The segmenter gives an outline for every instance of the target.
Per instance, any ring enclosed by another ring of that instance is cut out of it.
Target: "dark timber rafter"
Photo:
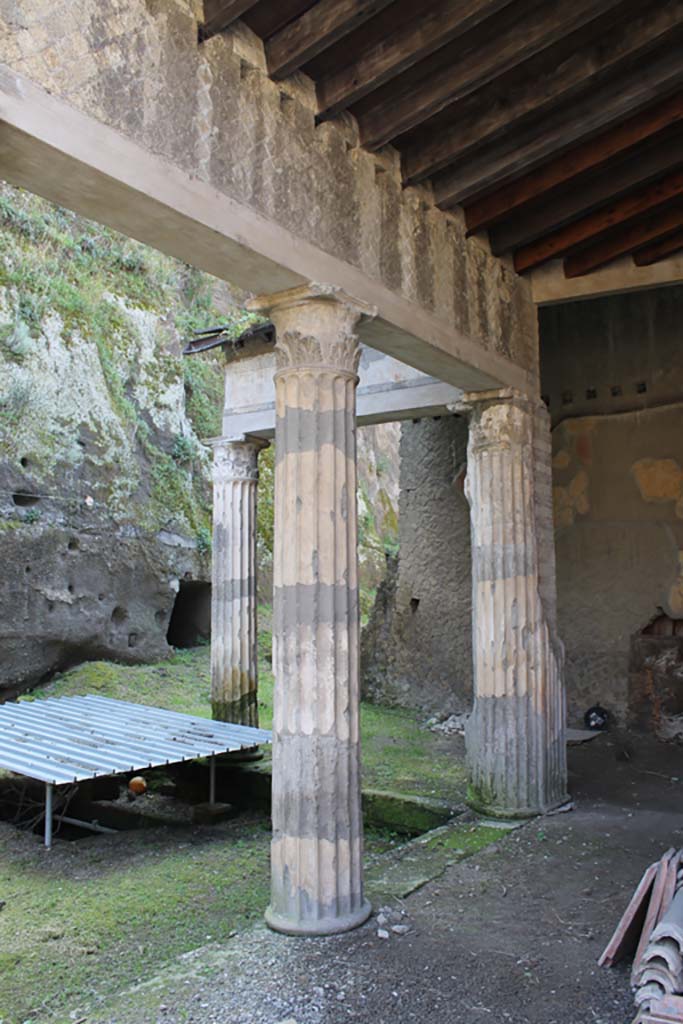
[[[521,119],[540,115],[584,89],[590,89],[608,74],[632,73],[635,61],[646,61],[652,48],[667,40],[672,30],[683,27],[683,0],[675,0],[659,9],[649,7],[646,14],[625,24],[621,31],[606,39],[600,37],[591,45],[581,47],[569,56],[563,51],[556,58],[554,49],[550,49],[535,62],[530,62],[529,73],[519,82],[504,90],[497,81],[473,96],[462,113],[457,104],[453,109],[456,120],[442,128],[428,121],[406,147],[402,147],[405,184],[414,183],[442,169],[450,163],[460,161],[477,147],[500,134],[510,134]]]
[[[638,266],[647,266],[661,261],[683,250],[683,228],[669,235],[635,251],[633,255],[634,263]]]
[[[519,65],[534,54],[559,41],[567,34],[619,5],[622,0],[574,0],[571,4],[550,4],[532,10],[530,15],[516,19],[504,33],[488,32],[479,44],[468,49],[457,40],[439,52],[437,68],[425,67],[420,77],[410,74],[378,91],[373,104],[360,111],[358,116],[363,146],[376,150],[403,133],[412,129],[450,104],[463,99],[496,77]]]
[[[432,199],[443,210],[464,206],[468,235],[486,229],[494,256],[511,255],[519,273],[560,257],[569,275],[582,275],[623,254],[644,265],[679,249],[683,199],[683,0],[518,0],[203,0],[204,21],[199,27],[200,42],[240,21],[262,42],[268,72],[276,81],[301,71],[313,81],[318,99],[317,123],[347,111],[355,120],[361,145],[373,151],[391,143],[399,153],[404,187],[427,182]]]
[[[316,5],[279,31],[266,42],[266,54],[269,72],[273,78],[280,79],[293,73],[324,50],[383,10],[393,0],[321,0]]]
[[[257,4],[258,0],[204,0],[204,21],[199,28],[199,40],[203,41],[224,30]]]
[[[683,204],[673,206],[630,223],[587,246],[579,252],[566,258],[564,265],[565,276],[569,278],[585,275],[616,258],[673,233],[683,227]]]
[[[620,123],[599,135],[568,150],[561,143],[566,125],[558,125],[556,149],[561,150],[560,154],[530,173],[522,176],[487,196],[466,205],[466,223],[470,233],[482,229],[556,188],[569,182],[588,170],[604,166],[608,161],[661,131],[683,121],[683,92],[679,92],[664,101]],[[615,97],[609,112],[601,107],[600,115],[618,120],[628,115],[635,89],[643,88],[649,73],[645,69],[639,76],[639,85],[628,91],[621,89]],[[683,78],[683,71],[677,56],[672,69],[668,56],[665,60],[665,67],[671,69],[671,79]],[[584,112],[582,108],[575,122],[577,131],[587,131]],[[447,184],[437,190],[437,202],[451,192]]]
[[[553,258],[563,255],[585,242],[625,222],[643,214],[669,201],[683,196],[683,171],[677,171],[662,180],[626,196],[621,199],[569,224],[547,236],[520,249],[515,254],[514,261],[515,269],[520,273]]]
[[[673,138],[668,132],[648,146],[641,146],[618,162],[609,163],[604,170],[581,176],[567,187],[555,190],[490,228],[488,236],[492,251],[496,256],[512,251],[537,239],[577,217],[581,216],[637,188],[658,178],[677,167],[683,167],[683,133],[679,132]]]
[[[469,30],[510,3],[510,0],[469,0],[456,4],[451,0],[442,0],[430,9],[416,12],[416,17],[387,38],[354,55],[350,63],[318,80],[317,89],[320,114],[329,116],[349,106]]]
[[[246,15],[243,20],[261,39],[266,40],[273,36],[290,22],[299,17],[313,5],[314,0],[279,0],[275,3],[264,0],[260,0]]]

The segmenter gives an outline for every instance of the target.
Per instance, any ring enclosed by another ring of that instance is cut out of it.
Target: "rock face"
[[[183,647],[209,632],[211,490],[208,457],[199,442],[218,422],[222,381],[219,364],[189,364],[180,357],[180,336],[194,318],[211,312],[211,280],[34,198],[4,187],[0,193],[3,228],[0,238],[0,547],[4,572],[0,592],[0,694],[8,695],[29,687],[53,671],[92,657],[139,662],[164,656],[171,642]]]
[[[206,324],[232,322],[237,334],[247,325],[236,304],[241,299],[224,284],[28,194],[0,184],[0,554],[3,570],[0,586],[0,699],[24,691],[55,671],[91,658],[138,662],[162,658],[174,646],[187,646],[210,635],[211,503],[210,455],[199,439],[219,435],[223,397],[222,366],[208,356],[182,358],[182,339]],[[396,543],[397,426],[360,430],[359,451],[362,592],[369,606],[384,569],[384,547]],[[272,531],[272,459],[263,465],[259,520],[259,573],[262,602],[270,603]]]
[[[470,708],[472,687],[471,626],[471,567],[469,511],[463,492],[461,471],[466,461],[467,425],[464,419],[453,417],[402,424],[400,431],[401,486],[399,500],[400,553],[390,558],[386,577],[379,590],[362,642],[362,684],[364,699],[448,714]]]

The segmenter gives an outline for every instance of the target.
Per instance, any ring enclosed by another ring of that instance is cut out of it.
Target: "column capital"
[[[458,401],[448,406],[450,411],[466,415],[470,415],[487,406],[515,404],[529,408],[542,401],[541,399],[515,388],[507,387],[503,388],[478,391],[464,392]]]
[[[352,297],[338,287],[313,282],[278,293],[253,298],[247,305],[250,310],[269,315],[276,327],[276,356],[278,371],[309,368],[334,370],[356,375],[360,355],[356,327],[361,320],[374,318],[377,314],[376,308]]]
[[[469,420],[471,444],[476,448],[498,447],[528,442],[532,431],[531,425],[533,418],[539,415],[548,415],[547,408],[541,398],[513,388],[503,388],[477,392],[466,392],[459,401],[448,407],[450,411],[466,416]]]
[[[258,480],[258,465],[257,460],[259,451],[268,446],[270,441],[249,435],[242,435],[234,438],[220,437],[207,439],[203,442],[213,449],[213,477],[214,483],[223,483],[232,480]]]
[[[311,303],[332,303],[356,311],[358,318],[365,317],[372,319],[377,316],[377,308],[361,300],[356,299],[337,286],[313,282],[279,292],[255,296],[246,303],[246,307],[252,312],[271,315],[284,310],[305,306]]]

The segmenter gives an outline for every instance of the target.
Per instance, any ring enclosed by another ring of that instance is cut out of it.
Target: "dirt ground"
[[[174,967],[122,995],[98,1014],[82,1019],[90,1024],[337,1024],[344,1022],[412,1022],[450,1024],[503,1021],[515,1024],[627,1024],[633,1016],[627,964],[608,971],[595,964],[644,868],[670,845],[683,846],[681,749],[604,735],[590,744],[570,750],[571,790],[577,808],[572,812],[530,822],[472,857],[445,869],[437,878],[394,906],[394,919],[410,926],[407,934],[380,939],[376,917],[355,933],[328,939],[292,939],[270,933],[260,922],[225,945],[209,945],[179,959]]]

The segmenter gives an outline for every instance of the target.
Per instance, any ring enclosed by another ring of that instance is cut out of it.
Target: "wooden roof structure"
[[[269,73],[276,81],[301,71],[315,81],[320,121],[348,110],[358,121],[361,145],[374,152],[391,143],[400,153],[404,185],[430,182],[439,208],[463,207],[469,233],[487,230],[494,254],[511,254],[520,274],[562,257],[566,277],[583,276],[617,258],[630,255],[638,266],[653,264],[683,249],[683,0],[435,0],[204,0],[204,21],[199,27],[199,43],[242,19],[264,42]]]

